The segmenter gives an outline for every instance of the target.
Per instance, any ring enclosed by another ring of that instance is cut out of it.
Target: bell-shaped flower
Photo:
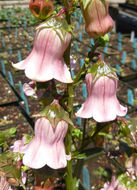
[[[112,19],[109,14],[108,9],[108,5],[106,1],[104,0],[94,0],[90,1],[87,1],[90,3],[86,4],[81,3],[82,11],[83,9],[83,14],[85,21],[86,25],[85,29],[88,34],[91,38],[95,38],[95,39],[105,35],[107,33],[111,31],[113,27],[114,23]],[[87,2],[86,0],[85,2]]]
[[[28,144],[26,149],[24,153],[23,162],[23,164],[31,168],[35,168],[36,169],[41,168],[46,165],[54,169],[62,168],[66,167],[67,162],[67,158],[68,158],[65,152],[65,147],[63,141],[66,134],[67,133],[68,125],[65,121],[60,121],[56,127],[57,128],[53,128],[50,123],[49,120],[44,117],[40,118],[38,118],[35,123],[35,136],[32,141]]]
[[[86,118],[92,118],[98,122],[106,122],[110,121],[115,120],[117,116],[125,116],[127,112],[127,108],[121,105],[120,104],[117,98],[116,94],[117,86],[117,82],[118,80],[116,79],[114,74],[110,72],[109,67],[105,64],[100,72],[100,74],[98,70],[96,76],[96,81],[94,74],[88,73],[86,76],[86,81],[87,93],[88,97],[85,102],[80,109],[76,114],[77,117]],[[106,74],[103,73],[107,72],[106,73]],[[113,77],[114,75],[114,79]]]
[[[126,190],[126,187],[124,185],[120,184],[118,180],[117,181],[115,176],[112,176],[111,182],[109,183],[105,183],[103,188],[100,189],[103,190]]]
[[[1,174],[0,176],[0,189],[3,190],[10,190],[11,189],[12,190],[8,182],[5,177],[4,178]]]
[[[34,45],[32,50],[28,57],[20,62],[16,64],[13,64],[14,67],[21,70],[25,70],[25,73],[28,78],[34,81],[43,82],[50,81],[48,80],[55,79],[63,83],[69,83],[73,82],[71,78],[71,75],[69,70],[63,59],[63,55],[70,42],[71,38],[71,34],[69,32],[65,31],[65,27],[67,27],[68,26],[66,22],[58,19],[53,18],[46,22],[46,23],[42,24],[38,27],[37,28],[34,40]]]
[[[42,20],[44,19],[52,13],[54,6],[53,7],[53,2],[49,0],[31,0],[29,6],[29,8],[32,13],[35,17],[40,19]]]
[[[38,117],[35,122],[35,132],[34,130],[35,135],[33,139],[29,142],[31,143],[25,145],[21,147],[20,146],[23,141],[18,142],[19,148],[16,152],[24,153],[23,160],[23,164],[31,168],[37,169],[41,168],[46,165],[54,169],[64,168],[67,164],[67,160],[71,160],[71,156],[65,154],[64,138],[66,135],[68,127],[68,123],[71,123],[68,116],[67,111],[66,113],[60,105],[59,105],[57,100],[54,100],[51,105],[47,106],[41,113],[37,115]]]

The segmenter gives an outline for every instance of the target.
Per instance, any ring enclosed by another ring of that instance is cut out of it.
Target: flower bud
[[[53,5],[52,1],[48,0],[31,0],[29,6],[30,10],[35,17],[40,19],[43,20],[52,13],[53,9]]]
[[[81,6],[83,11],[83,15],[85,19],[86,26],[85,29],[88,34],[91,38],[96,38],[94,39],[101,37],[99,36],[104,36],[104,35],[112,30],[114,22],[113,21],[108,12],[108,3],[103,0],[93,0],[85,7],[81,2]]]

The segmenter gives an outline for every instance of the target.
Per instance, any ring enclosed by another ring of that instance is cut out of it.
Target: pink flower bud
[[[83,15],[85,19],[86,25],[85,30],[86,28],[86,32],[90,35],[89,36],[93,38],[97,38],[104,35],[112,30],[114,22],[113,21],[108,12],[108,6],[107,2],[104,1],[106,0],[93,0],[87,5],[88,6],[84,9],[82,4]]]
[[[46,24],[47,23],[40,25],[36,31],[35,37],[34,40],[34,45],[32,50],[28,57],[24,60],[16,64],[13,64],[14,67],[21,70],[25,70],[25,73],[28,78],[34,81],[43,82],[49,81],[50,80],[54,78],[55,79],[61,82],[65,83],[69,83],[73,82],[71,78],[71,75],[68,68],[64,62],[63,57],[63,55],[70,42],[71,38],[71,35],[68,31],[64,34],[60,33],[62,32],[60,28],[56,29],[58,31],[59,35],[56,32],[53,28],[45,26]],[[49,24],[55,22],[55,19],[49,19]]]
[[[68,125],[65,121],[59,121],[56,127],[54,129],[51,125],[49,121],[46,117],[41,117],[36,120],[35,125],[35,136],[30,143],[24,146],[20,147],[19,152],[24,154],[23,160],[23,164],[31,168],[32,168],[36,169],[41,168],[46,165],[54,169],[62,168],[66,167],[67,162],[70,158],[70,156],[66,155],[65,151],[65,147],[63,141],[66,134],[67,133]]]
[[[33,96],[35,98],[40,98],[43,94],[43,90],[42,89],[36,90],[35,91],[36,83],[33,81],[28,82],[30,83],[24,83],[23,88],[23,90],[26,96]]]
[[[116,94],[117,84],[117,80],[113,78],[110,78],[106,76],[102,76],[93,83],[91,74],[90,73],[86,75],[86,81],[87,91],[88,97],[86,101],[82,106],[80,109],[76,114],[77,117],[87,118],[91,118],[92,117],[98,122],[106,122],[111,121],[115,119],[117,115],[120,116],[125,116],[127,112],[127,108],[120,105],[118,100],[117,99]]]

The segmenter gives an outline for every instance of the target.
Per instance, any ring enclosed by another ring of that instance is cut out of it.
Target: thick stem
[[[66,175],[67,173],[66,178],[66,190],[73,190],[75,189],[75,185],[73,180],[72,165],[72,160],[70,160],[69,162],[68,160],[66,171]],[[68,84],[68,109],[69,115],[71,120],[72,119],[73,111],[73,97],[74,91],[73,84]],[[66,153],[69,154],[71,153],[72,137],[72,127],[73,126],[69,125],[68,130],[66,137],[66,138],[65,141],[66,139],[65,145],[66,143]]]
[[[73,181],[72,164],[72,160],[71,160],[67,162],[66,173],[65,182],[66,180],[66,190],[74,190],[75,188],[74,179]],[[72,119],[73,111],[73,105],[74,89],[73,84],[68,84],[67,87],[68,98],[67,102],[69,115],[70,119]],[[72,127],[73,126],[69,125],[67,134],[65,140],[66,152],[67,154],[71,154],[72,138]],[[64,54],[64,59],[66,63],[69,67],[70,69],[70,52],[71,42],[69,46],[67,49]],[[70,18],[70,16],[67,11],[66,15],[66,19],[69,25],[71,23]],[[65,8],[69,9],[67,0],[64,0],[64,2]]]

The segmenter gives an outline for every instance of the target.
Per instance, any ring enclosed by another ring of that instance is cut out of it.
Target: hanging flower
[[[30,83],[24,83],[23,88],[23,90],[26,96],[33,96],[34,98],[38,98],[42,96],[43,92],[43,90],[42,89],[36,90],[35,91],[36,85],[37,84],[33,81],[28,82]]]
[[[40,19],[42,20],[49,16],[52,12],[54,7],[53,4],[53,2],[49,0],[31,0],[29,6],[29,8],[32,13],[35,17]]]
[[[3,190],[12,190],[12,189],[5,176],[4,178],[1,174],[0,177],[0,189]]]
[[[52,18],[47,22],[43,24],[42,24],[37,28],[34,40],[34,45],[32,50],[28,57],[24,60],[16,64],[13,64],[14,67],[21,70],[25,70],[25,73],[28,78],[34,81],[43,82],[49,81],[50,80],[54,78],[55,79],[61,82],[65,83],[69,83],[73,82],[71,78],[71,75],[68,68],[64,62],[63,57],[63,55],[70,42],[71,36],[70,32],[65,31],[64,26],[67,22],[58,19]]]
[[[41,113],[36,116],[38,116],[35,122],[35,135],[33,139],[31,140],[29,144],[24,145],[21,143],[25,143],[24,139],[21,140],[23,141],[17,141],[15,145],[19,145],[12,151],[17,152],[24,153],[23,160],[23,164],[31,168],[37,169],[41,168],[46,165],[54,169],[64,168],[67,164],[67,160],[71,160],[71,157],[65,153],[65,148],[63,140],[66,135],[68,127],[68,123],[72,123],[71,122],[68,116],[68,113],[64,111],[58,103],[58,100],[54,100],[51,104],[44,109]]]
[[[107,122],[116,119],[116,116],[125,116],[127,112],[127,108],[120,105],[118,100],[117,99],[116,95],[117,83],[117,79],[115,78],[113,78],[113,76],[115,77],[114,73],[111,73],[109,68],[103,61],[103,66],[98,65],[100,66],[97,68],[97,72],[96,75],[89,73],[86,76],[86,82],[88,98],[87,98],[85,103],[84,103],[80,109],[76,114],[77,117],[87,118],[91,118],[92,117],[98,122]],[[100,71],[98,71],[98,68],[100,68]],[[95,70],[93,68],[94,72],[95,74]]]
[[[103,188],[100,189],[103,190],[126,190],[125,186],[120,184],[118,180],[117,181],[115,176],[112,176],[111,182],[109,183],[105,183]]]
[[[41,168],[46,165],[54,169],[62,168],[66,167],[68,157],[65,152],[65,147],[63,141],[66,134],[67,133],[68,125],[65,121],[60,121],[56,127],[57,128],[53,128],[49,121],[46,117],[41,117],[43,118],[37,118],[35,124],[35,136],[31,142],[20,149],[20,153],[24,153],[23,162],[23,164],[31,168],[32,168],[36,169]]]
[[[84,3],[84,0],[82,4],[81,2],[81,6],[83,11],[83,15],[85,19],[86,27],[85,26],[86,31],[89,35],[91,38],[95,38],[95,39],[105,35],[107,33],[111,31],[113,27],[114,23],[112,19],[109,14],[108,9],[108,3],[103,0],[92,0],[87,4]]]

